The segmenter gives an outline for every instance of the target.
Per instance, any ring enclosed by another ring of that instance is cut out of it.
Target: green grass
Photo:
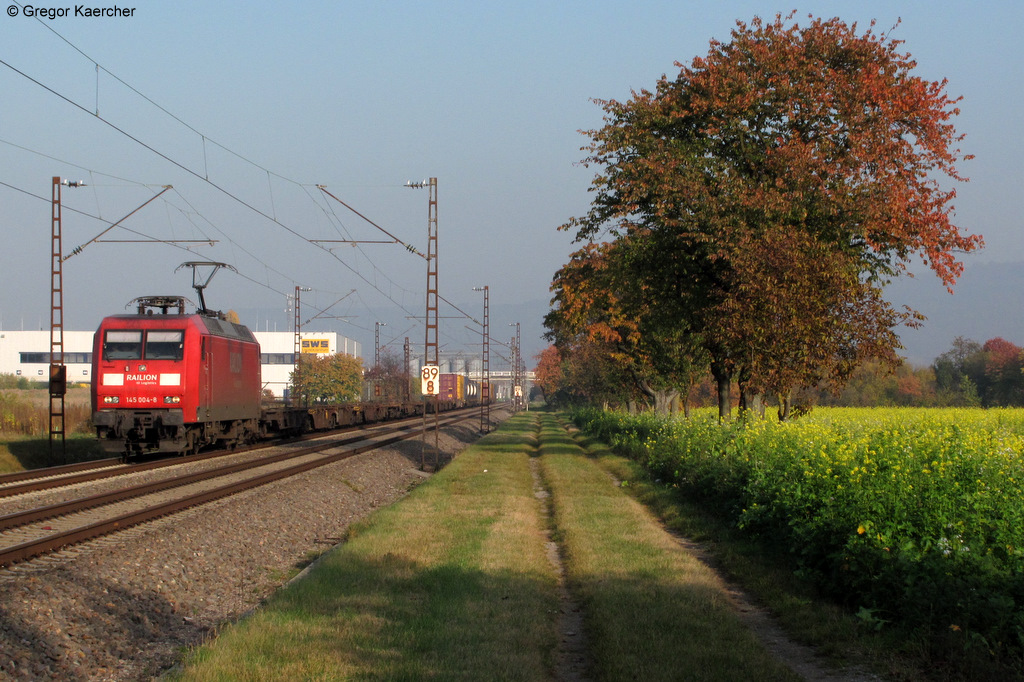
[[[582,602],[594,660],[596,680],[735,680],[739,679],[792,680],[800,679],[777,662],[741,623],[725,598],[724,586],[714,573],[683,549],[660,526],[646,508],[614,486],[607,472],[590,459],[552,417],[546,416],[540,431],[542,473],[552,490],[555,524],[564,545],[566,572],[572,588]]]
[[[1024,437],[1024,410],[819,410],[795,424],[757,422],[720,426],[701,419],[665,424],[651,418],[599,417],[601,436],[638,463],[633,465],[605,455],[601,461],[619,468],[637,494],[683,534],[710,543],[720,565],[774,612],[793,635],[831,657],[862,660],[900,680],[1019,679],[1024,665],[1021,658],[1022,613],[1020,558],[1020,453]],[[946,535],[963,545],[945,551]],[[650,477],[663,478],[663,484],[651,485]]]
[[[778,548],[745,536],[732,524],[698,504],[688,501],[676,488],[654,480],[644,468],[632,460],[614,454],[606,444],[578,433],[575,439],[601,467],[622,482],[622,488],[653,513],[671,530],[702,546],[717,570],[727,579],[740,585],[760,603],[766,605],[793,639],[813,647],[821,660],[839,668],[874,662],[876,669],[888,668],[899,679],[920,679],[914,671],[899,660],[906,656],[909,642],[886,644],[876,633],[866,633],[859,622],[847,611],[827,601],[809,585],[795,577],[790,557]]]
[[[376,680],[528,680],[547,679],[555,643],[556,577],[544,553],[539,500],[534,497],[527,455],[532,444],[532,423],[527,419],[512,419],[502,430],[480,441],[403,501],[380,512],[351,530],[349,540],[340,550],[328,554],[308,575],[279,592],[253,616],[224,632],[216,641],[195,651],[179,678],[190,680],[347,679]]]
[[[741,624],[726,602],[721,581],[677,545],[637,501],[628,496],[548,415],[519,414],[473,446],[403,500],[350,529],[347,543],[324,557],[308,574],[281,590],[252,616],[224,630],[217,639],[191,652],[175,680],[423,680],[554,680],[559,602],[556,576],[544,550],[548,523],[563,546],[568,578],[577,600],[583,605],[592,664],[591,680],[744,679],[792,680],[797,678],[777,663]],[[550,520],[533,490],[530,457],[538,458],[540,472],[552,491]]]
[[[17,472],[62,464],[101,459],[109,456],[99,445],[94,436],[77,434],[67,434],[63,453],[59,438],[55,439],[52,453],[48,437],[10,436],[0,436],[0,474]]]

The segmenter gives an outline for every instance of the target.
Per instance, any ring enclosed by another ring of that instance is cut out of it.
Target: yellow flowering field
[[[711,412],[683,421],[587,410],[574,416],[578,425],[615,446],[622,453],[646,464],[653,474],[724,513],[745,531],[788,549],[802,573],[877,628],[894,623],[1003,653],[1024,651],[1024,410],[881,408],[820,408],[792,423],[780,423],[771,417],[720,424]]]

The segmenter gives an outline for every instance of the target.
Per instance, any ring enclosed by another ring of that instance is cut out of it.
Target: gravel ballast
[[[176,664],[188,648],[214,635],[220,625],[234,621],[257,606],[312,559],[340,542],[350,524],[401,498],[427,475],[419,470],[421,441],[413,439],[244,493],[47,558],[0,572],[0,679],[123,680],[150,680]],[[478,423],[471,420],[442,430],[439,441],[442,463],[478,437]],[[428,465],[433,465],[433,454],[428,452]]]

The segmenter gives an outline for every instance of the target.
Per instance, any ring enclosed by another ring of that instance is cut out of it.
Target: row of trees
[[[997,337],[981,343],[958,336],[949,350],[938,357],[932,367],[935,377],[936,391],[941,399],[951,403],[968,405],[975,404],[987,407],[1008,406],[1024,406],[1024,349],[1007,340]]]
[[[606,114],[604,127],[592,131],[583,164],[600,168],[592,183],[592,209],[559,228],[574,231],[581,247],[553,277],[553,308],[544,321],[561,359],[573,359],[571,368],[601,368],[600,374],[584,369],[576,378],[588,393],[623,402],[645,399],[663,412],[710,370],[722,418],[730,416],[733,385],[738,386],[740,407],[759,407],[765,395],[778,397],[784,419],[796,391],[802,387],[841,386],[868,360],[893,368],[899,364],[897,327],[918,324],[922,316],[908,308],[896,309],[882,297],[882,286],[905,270],[912,256],[919,256],[950,289],[963,269],[955,255],[980,247],[981,236],[964,235],[951,221],[955,191],[940,187],[939,179],[964,180],[955,165],[968,157],[955,147],[961,139],[951,124],[958,100],[945,95],[945,82],[928,82],[913,75],[914,60],[898,51],[901,42],[833,20],[787,25],[791,17],[737,24],[728,43],[712,41],[709,53],[680,68],[677,78],[661,77],[654,92],[640,90],[628,102],[599,101]]]
[[[918,367],[905,362],[893,369],[876,360],[866,362],[857,368],[843,385],[833,390],[805,388],[794,394],[793,403],[803,409],[816,405],[839,406],[901,406],[1024,407],[1024,349],[1002,338],[994,338],[982,343],[958,336],[949,350],[937,357],[929,367]],[[556,347],[550,346],[537,356],[536,383],[548,401],[558,404],[590,404],[613,403],[625,405],[629,403],[628,380],[613,367],[608,372],[602,362],[594,362],[588,353],[573,353],[563,357]],[[681,392],[678,402],[671,406],[673,411],[684,411],[691,407],[707,407],[717,403],[716,389],[711,376],[709,372]]]
[[[958,336],[948,350],[940,355],[927,367],[915,367],[905,363],[892,371],[881,367],[876,363],[869,363],[858,369],[847,383],[837,392],[818,391],[804,395],[806,402],[827,405],[865,406],[884,405],[919,406],[1024,407],[1024,348],[997,336],[982,343]]]

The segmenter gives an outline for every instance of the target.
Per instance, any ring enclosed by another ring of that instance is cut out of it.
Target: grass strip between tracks
[[[556,537],[562,545],[570,588],[584,609],[593,680],[645,679],[797,679],[775,662],[734,616],[714,576],[673,542],[645,509],[619,489],[548,414],[521,413],[463,452],[454,461],[399,502],[351,529],[347,543],[321,560],[307,575],[281,590],[252,616],[224,630],[217,639],[195,650],[174,678],[192,680],[360,679],[373,680],[465,679],[470,680],[553,680],[559,606],[556,574],[545,552],[545,515],[534,491],[529,458],[539,457],[541,475],[550,489]]]

